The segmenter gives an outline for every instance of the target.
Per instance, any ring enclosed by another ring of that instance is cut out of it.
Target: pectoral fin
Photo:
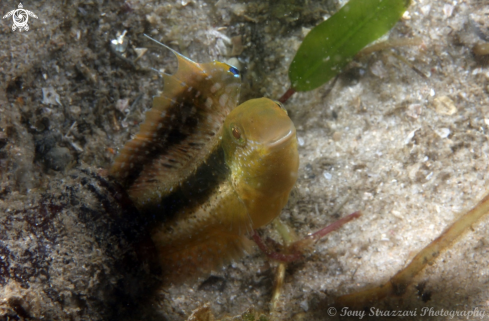
[[[207,203],[194,210],[183,210],[168,224],[164,224],[152,230],[152,238],[157,248],[159,254],[164,277],[171,282],[177,282],[181,280],[199,276],[242,256],[250,251],[253,244],[246,236],[251,230],[252,224],[245,206],[231,187],[229,182],[222,183],[216,192]]]

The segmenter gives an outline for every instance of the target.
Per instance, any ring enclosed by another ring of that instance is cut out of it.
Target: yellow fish
[[[152,109],[148,111],[139,133],[125,145],[110,169],[110,174],[124,186],[135,205],[151,221],[150,234],[157,249],[164,275],[168,280],[175,281],[208,272],[245,253],[251,242],[247,237],[251,231],[267,224],[277,217],[287,202],[291,190],[296,181],[299,163],[295,127],[285,111],[278,103],[266,98],[250,100],[236,107],[240,88],[240,77],[237,69],[221,62],[198,64],[172,50],[178,58],[178,71],[173,75],[163,74],[164,88],[162,95],[154,98]]]

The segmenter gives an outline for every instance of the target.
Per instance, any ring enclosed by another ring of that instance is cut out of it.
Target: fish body
[[[280,214],[296,181],[299,162],[295,127],[284,109],[274,101],[264,98],[250,100],[236,107],[240,85],[239,73],[234,67],[218,62],[198,64],[177,53],[179,68],[174,75],[164,75],[164,89],[162,95],[154,98],[153,107],[147,114],[139,133],[125,145],[110,170],[110,174],[122,183],[137,208],[152,221],[150,229],[151,237],[157,249],[164,275],[171,282],[208,272],[232,259],[240,257],[252,245],[246,235],[251,231],[267,224]]]

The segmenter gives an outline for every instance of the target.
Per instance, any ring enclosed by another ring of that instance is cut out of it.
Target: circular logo
[[[337,312],[337,311],[334,307],[330,307],[329,309],[328,307],[327,314],[330,316],[335,316]]]
[[[26,11],[22,9],[16,9],[13,15],[13,21],[16,26],[21,28],[26,26],[28,21],[28,16]]]
[[[12,16],[13,23],[12,27],[12,31],[16,31],[18,29],[19,32],[26,31],[30,30],[29,29],[28,20],[30,16],[37,19],[38,17],[32,12],[28,10],[24,9],[22,3],[19,3],[18,9],[13,10],[4,15],[3,18],[4,19],[8,18]]]

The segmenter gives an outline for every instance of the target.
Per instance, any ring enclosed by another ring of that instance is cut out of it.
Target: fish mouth
[[[281,135],[277,138],[271,141],[267,144],[268,147],[273,148],[279,147],[291,139],[295,134],[295,130],[294,128],[290,128],[285,134]]]

